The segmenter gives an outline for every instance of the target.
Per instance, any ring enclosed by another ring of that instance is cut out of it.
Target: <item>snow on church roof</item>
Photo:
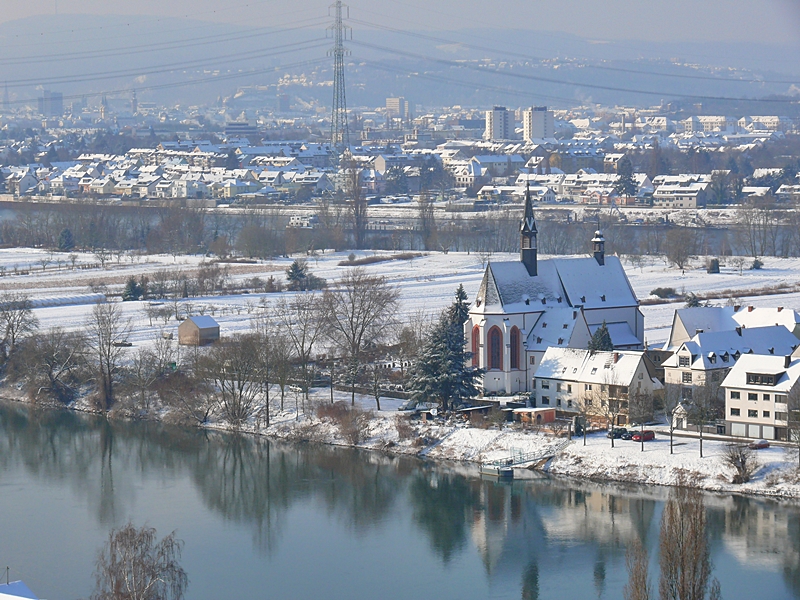
[[[559,297],[563,299],[563,295],[554,266],[550,261],[539,261],[539,275],[531,278],[523,262],[506,262],[490,263],[487,268],[482,282],[475,299],[488,306],[498,305],[510,310],[510,305],[518,304],[521,311],[532,312],[537,309],[530,306],[541,307],[543,298],[548,303],[557,304]]]
[[[606,323],[614,347],[618,348],[627,346],[640,347],[642,343],[634,334],[627,322]],[[601,324],[594,324],[589,326],[590,333],[594,335],[597,330],[603,325]]]
[[[569,346],[575,328],[579,321],[583,321],[581,310],[568,307],[563,308],[552,308],[541,314],[532,328],[526,339],[526,348],[527,352],[536,351],[545,351],[552,346],[559,346],[564,347]]]
[[[630,285],[624,270],[618,257],[614,256],[605,256],[605,266],[600,265],[593,257],[579,258],[567,258],[549,259],[556,264],[557,272],[571,306],[581,304],[587,309],[638,306],[638,301]]]

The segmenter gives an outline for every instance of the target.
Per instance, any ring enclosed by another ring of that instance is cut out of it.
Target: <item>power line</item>
[[[717,96],[678,93],[662,91],[644,90],[614,86],[576,82],[547,77],[494,69],[487,67],[480,67],[466,63],[434,58],[418,54],[364,42],[353,42],[360,46],[393,54],[398,54],[417,59],[424,60],[448,66],[473,70],[484,74],[488,73],[511,78],[593,89],[647,95],[660,97],[669,96],[677,96],[700,100],[715,101],[726,101],[737,102],[748,99]],[[759,102],[787,103],[792,102],[787,100],[771,98],[758,99]]]

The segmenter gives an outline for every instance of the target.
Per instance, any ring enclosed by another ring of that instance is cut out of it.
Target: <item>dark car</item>
[[[607,437],[609,438],[620,439],[623,434],[627,433],[627,429],[622,427],[615,427],[607,432]]]
[[[620,435],[620,439],[625,440],[631,440],[633,435],[633,431],[626,431]]]
[[[655,432],[651,430],[644,430],[644,431],[633,433],[632,440],[637,442],[655,440]]]

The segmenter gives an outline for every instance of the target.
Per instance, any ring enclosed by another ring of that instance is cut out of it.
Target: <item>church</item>
[[[521,228],[520,261],[489,263],[464,327],[468,350],[472,353],[472,364],[485,370],[482,383],[484,395],[498,395],[522,393],[533,391],[535,371],[548,347],[586,348],[593,333],[605,322],[616,350],[642,350],[644,337],[644,318],[637,298],[618,257],[605,255],[604,240],[601,231],[596,231],[592,240],[593,256],[537,259],[537,229],[530,193],[527,193]]]

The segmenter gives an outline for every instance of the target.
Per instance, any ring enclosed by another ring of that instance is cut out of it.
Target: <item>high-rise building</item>
[[[486,112],[486,125],[484,138],[488,140],[507,140],[514,138],[514,124],[513,113],[509,112],[506,107],[496,106],[493,109]]]
[[[43,96],[38,98],[38,108],[41,115],[45,117],[58,117],[63,116],[64,111],[63,106],[63,94],[56,92],[52,92],[49,90],[43,90]]]
[[[554,119],[553,112],[548,110],[546,106],[540,106],[527,109],[523,112],[523,140],[528,141],[535,139],[553,138],[555,134],[554,127]]]
[[[386,106],[387,116],[405,119],[410,119],[413,110],[411,102],[402,97],[395,97],[393,98],[386,98]]]

